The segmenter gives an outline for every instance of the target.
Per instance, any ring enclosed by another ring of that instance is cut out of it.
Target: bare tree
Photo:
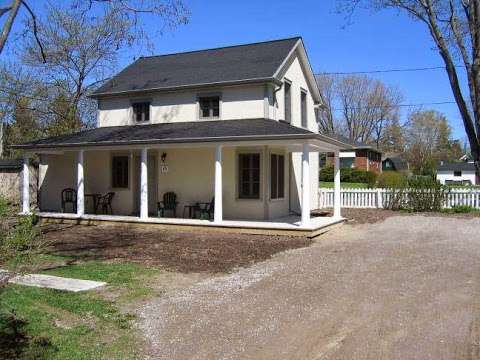
[[[321,130],[331,133],[340,133],[354,141],[373,142],[378,148],[384,133],[390,121],[398,118],[399,105],[403,97],[397,88],[388,86],[380,81],[364,76],[352,76],[341,78],[326,76],[318,76],[318,80],[324,106],[319,112],[319,125]]]
[[[403,11],[426,26],[444,63],[452,91],[459,110],[470,145],[471,151],[476,167],[480,172],[480,0],[340,0],[345,10],[351,13],[358,5],[363,3],[368,6],[377,9],[391,8]],[[459,78],[459,71],[464,71],[467,79],[468,87],[468,94],[463,94]],[[463,63],[464,67],[457,67],[454,61],[458,56]]]
[[[321,96],[322,103],[317,112],[317,121],[319,126],[319,130],[323,133],[333,135],[331,134],[341,133],[338,122],[337,122],[334,114],[335,110],[336,91],[336,87],[338,80],[336,77],[329,75],[316,75],[316,80]]]

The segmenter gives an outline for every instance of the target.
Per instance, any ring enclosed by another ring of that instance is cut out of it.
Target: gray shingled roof
[[[437,171],[475,171],[475,167],[474,163],[466,162],[458,162],[454,163],[444,163],[437,166]]]
[[[338,142],[307,130],[282,122],[264,119],[243,119],[241,120],[209,121],[183,122],[130,126],[103,127],[79,132],[73,134],[47,138],[12,146],[14,148],[36,149],[41,148],[51,148],[81,146],[95,146],[141,144],[186,143],[217,141],[229,141],[267,139],[320,139],[337,145]]]
[[[264,42],[188,52],[140,58],[112,78],[93,93],[92,97],[126,92],[178,88],[189,86],[259,80],[272,79],[274,74],[286,58],[295,45],[301,38],[296,36],[293,38]]]

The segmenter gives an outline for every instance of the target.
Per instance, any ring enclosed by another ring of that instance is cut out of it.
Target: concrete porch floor
[[[344,222],[345,218],[327,217],[312,217],[311,222],[309,226],[301,226],[299,216],[290,216],[266,221],[227,220],[217,223],[208,220],[177,218],[164,218],[150,217],[143,219],[133,216],[107,215],[100,215],[86,214],[80,217],[77,214],[69,213],[40,212],[36,214],[43,222],[64,222],[95,225],[94,224],[103,222],[145,225],[156,225],[165,228],[179,227],[185,229],[189,228],[197,230],[200,229],[222,231],[237,231],[243,233],[279,235],[315,236],[326,231],[330,227]]]

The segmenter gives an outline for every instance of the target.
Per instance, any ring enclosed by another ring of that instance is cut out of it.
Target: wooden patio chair
[[[104,214],[108,214],[113,215],[112,202],[113,198],[115,194],[114,192],[108,192],[108,193],[102,196],[98,199],[96,213],[98,213],[98,209],[101,208],[101,209]]]
[[[63,213],[65,213],[66,205],[68,204],[72,204],[72,212],[76,214],[77,208],[77,193],[75,189],[71,188],[66,188],[62,190],[61,195],[61,208]]]
[[[209,220],[213,219],[214,213],[215,198],[213,197],[210,203],[199,203],[197,209],[195,211],[199,213],[199,217],[200,219]]]
[[[177,195],[173,192],[168,192],[163,195],[163,201],[158,202],[157,205],[157,213],[158,217],[165,217],[165,213],[166,211],[170,211],[173,213],[173,217],[176,217],[176,210],[178,203],[176,200],[177,199]]]

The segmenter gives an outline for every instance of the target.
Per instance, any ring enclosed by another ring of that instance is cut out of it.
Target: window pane
[[[149,102],[146,102],[142,103],[136,103],[132,105],[134,116],[135,121],[140,122],[144,121],[148,121],[150,120],[150,116],[149,112],[150,108],[150,104]]]
[[[270,195],[272,199],[276,199],[277,197],[277,156],[278,155],[272,154],[270,159],[271,167],[270,172],[271,170],[271,193]]]
[[[219,117],[219,97],[201,97],[200,99],[199,97],[200,113],[200,117],[202,118],[206,118]]]
[[[285,110],[284,108],[285,114],[285,121],[290,123],[291,121],[291,85],[287,82],[285,82],[284,85],[285,89],[284,90],[284,104]]]
[[[278,198],[284,198],[284,179],[285,163],[284,156],[279,154],[278,159]]]
[[[238,161],[239,166],[238,173],[238,190],[240,198],[259,198],[260,180],[260,158],[259,154],[239,154]]]
[[[301,126],[303,127],[307,127],[307,95],[306,93],[302,91],[301,94]]]
[[[117,188],[128,188],[128,156],[117,156],[112,158],[112,187]]]

